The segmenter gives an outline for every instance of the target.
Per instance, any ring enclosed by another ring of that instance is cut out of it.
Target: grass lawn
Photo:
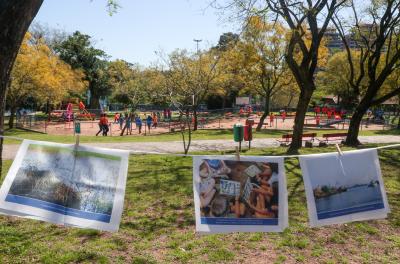
[[[93,136],[81,136],[79,141],[83,143],[96,142],[151,142],[174,141],[181,141],[181,135],[178,131],[174,133],[170,133],[159,135],[135,136],[115,136],[111,137]],[[5,131],[5,135],[19,137],[29,139],[65,143],[74,143],[75,141],[74,136],[64,136],[43,134],[17,129],[14,129]],[[212,129],[208,130],[200,130],[193,132],[192,137],[193,140],[233,139],[233,133],[231,129]],[[284,134],[291,133],[291,131],[283,130],[263,130],[257,133],[254,129],[253,138],[275,138],[280,137]],[[366,130],[360,131],[360,135],[366,136],[377,135],[400,135],[400,130],[393,129],[391,130],[378,130],[374,131],[370,130]],[[325,133],[342,133],[347,131],[341,130],[326,130],[316,129],[314,130],[305,130],[304,133],[311,132],[316,132],[320,136]],[[5,139],[5,144],[19,144],[20,141],[12,139]]]
[[[122,222],[118,233],[110,233],[63,227],[37,221],[3,216],[0,217],[0,263],[30,263],[34,262],[49,263],[207,263],[363,263],[400,263],[400,150],[379,150],[382,170],[391,210],[388,219],[376,221],[367,221],[312,229],[308,227],[305,195],[298,160],[294,158],[286,159],[285,164],[288,181],[290,227],[282,233],[237,233],[222,235],[198,235],[194,233],[194,214],[192,186],[192,159],[188,157],[146,156],[131,156]],[[251,150],[245,155],[280,155],[285,153],[285,148],[264,150]],[[302,149],[301,153],[310,153],[334,151],[334,147],[324,148]],[[5,171],[11,164],[11,160],[4,162]]]

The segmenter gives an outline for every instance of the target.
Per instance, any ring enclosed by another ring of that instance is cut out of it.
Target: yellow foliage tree
[[[269,23],[259,16],[253,16],[248,19],[247,26],[243,34],[243,40],[239,46],[243,58],[242,65],[246,72],[247,82],[247,90],[251,93],[259,96],[264,99],[264,111],[256,130],[259,131],[263,125],[265,118],[269,115],[270,107],[270,102],[273,97],[280,94],[287,87],[292,85],[295,81],[285,60],[287,30],[279,23]]]
[[[74,70],[67,64],[60,60],[56,54],[41,40],[33,41],[31,34],[27,33],[22,44],[13,69],[9,92],[8,90],[6,101],[11,113],[9,127],[12,128],[15,114],[18,108],[25,103],[24,100],[30,97],[40,105],[46,103],[57,104],[72,93],[80,93],[86,88],[87,84],[83,80],[84,76],[82,72]]]

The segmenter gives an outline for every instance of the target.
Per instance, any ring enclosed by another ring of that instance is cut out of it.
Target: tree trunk
[[[264,111],[257,126],[256,131],[261,131],[261,129],[264,123],[265,118],[269,115],[270,96],[268,93],[265,99]]]
[[[351,120],[349,125],[348,134],[346,138],[345,145],[352,146],[356,146],[360,144],[359,139],[358,141],[358,137],[361,121],[362,123],[362,118],[364,114],[367,109],[364,110],[364,111],[358,108],[357,108],[353,115],[352,114]]]
[[[313,89],[307,88],[302,90],[300,94],[299,99],[296,110],[296,114],[294,123],[293,132],[293,136],[292,141],[289,148],[287,152],[289,154],[294,154],[298,153],[298,148],[299,150],[302,146],[302,138],[304,123],[305,116],[307,112],[309,103],[311,99],[313,93]]]
[[[9,125],[9,129],[15,128],[14,127],[14,120],[17,108],[15,107],[11,107],[10,110]]]
[[[358,138],[360,125],[362,121],[363,116],[371,105],[373,99],[377,93],[378,89],[372,86],[368,87],[368,88],[366,93],[360,102],[357,106],[355,111],[351,118],[350,124],[349,125],[348,134],[346,138],[345,145],[350,146],[356,146],[360,144]]]
[[[193,112],[194,123],[193,126],[193,131],[197,131],[198,125],[198,120],[197,111],[194,107]]]
[[[11,71],[20,46],[25,34],[29,27],[29,26],[39,10],[43,1],[44,0],[0,0],[0,135],[3,135],[4,131],[4,119],[6,95],[10,80]],[[1,175],[2,163],[2,158],[3,140],[1,137],[0,144],[0,173]]]
[[[100,104],[99,99],[101,98],[92,92],[92,95],[90,99],[89,109],[102,109],[100,108]]]
[[[397,129],[400,129],[400,115],[398,119]]]

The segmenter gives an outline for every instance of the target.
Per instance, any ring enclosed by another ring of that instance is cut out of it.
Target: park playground
[[[101,109],[89,111],[85,109],[85,111],[77,110],[73,113],[69,113],[62,117],[65,112],[64,110],[56,110],[51,113],[51,118],[44,116],[33,114],[19,117],[16,121],[16,127],[52,135],[74,135],[74,128],[75,122],[79,122],[81,129],[81,135],[86,136],[94,136],[99,130],[99,120]],[[198,113],[198,129],[203,130],[207,130],[232,129],[234,125],[240,123],[244,124],[247,119],[254,120],[253,129],[257,126],[260,121],[261,113],[242,113],[239,108],[231,109],[204,111]],[[152,122],[149,132],[148,126],[143,126],[141,134],[133,121],[131,133],[127,136],[145,136],[150,134],[155,135],[181,131],[184,127],[179,120],[179,111],[172,111],[171,118],[164,117],[162,111],[158,110],[152,111],[136,111],[135,114],[139,116],[142,120],[157,113],[159,117],[156,128]],[[305,129],[310,130],[341,130],[345,131],[349,128],[350,119],[345,117],[329,117],[322,114],[317,118],[315,112],[309,112],[305,119]],[[268,115],[263,122],[262,130],[285,130],[289,132],[293,129],[295,112],[288,112],[282,115],[282,112],[276,111],[272,119]],[[367,121],[367,117],[365,117],[359,130],[389,130],[392,126],[389,121],[385,122],[378,120]],[[116,112],[108,112],[109,129],[108,136],[120,136],[123,128],[115,117]],[[385,119],[390,120],[389,114]],[[119,111],[118,113],[124,113],[124,111]]]

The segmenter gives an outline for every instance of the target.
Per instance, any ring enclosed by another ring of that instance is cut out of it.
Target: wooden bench
[[[302,134],[302,141],[314,141],[317,135],[317,133],[304,133],[306,134]],[[287,144],[291,143],[293,136],[293,134],[284,134],[286,135],[282,135],[282,139],[277,141],[280,142],[282,144]]]
[[[323,140],[321,141],[325,141],[327,143],[330,141],[338,141],[338,140],[342,141],[346,139],[347,135],[347,133],[333,133],[329,134],[323,134],[322,136]]]

